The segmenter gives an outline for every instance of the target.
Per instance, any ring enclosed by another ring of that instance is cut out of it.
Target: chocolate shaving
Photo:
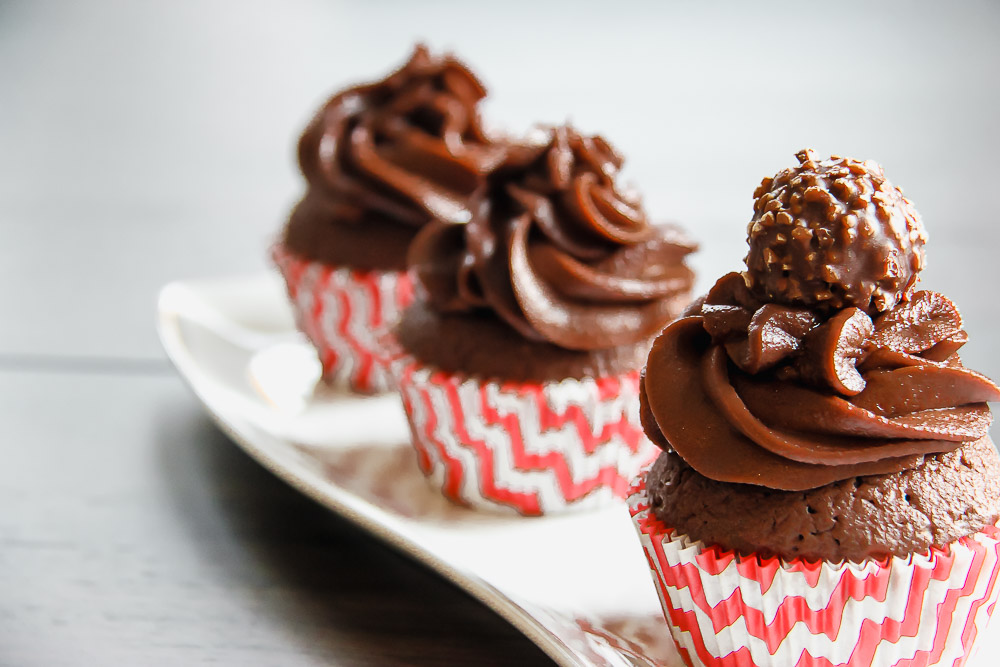
[[[805,337],[803,354],[796,364],[803,379],[822,386],[827,386],[844,395],[856,395],[865,389],[865,380],[856,367],[869,351],[869,341],[873,328],[872,321],[865,312],[857,308],[849,308],[843,310],[812,331]]]
[[[912,354],[919,354],[931,349],[938,344],[957,336],[953,343],[964,342],[959,335],[962,331],[962,319],[954,303],[946,297],[936,292],[921,291],[915,293],[911,300],[884,314],[876,320],[873,339],[873,344],[877,347],[884,347]]]
[[[726,305],[719,305],[706,303],[702,305],[700,314],[704,319],[704,328],[711,335],[714,342],[723,342],[746,337],[754,312],[740,306]]]
[[[740,306],[754,313],[763,303],[753,296],[747,286],[743,275],[737,272],[731,272],[721,277],[709,291],[705,297],[705,304]]]
[[[803,338],[817,324],[817,318],[809,310],[800,308],[791,308],[774,304],[766,304],[756,311],[746,328],[747,338],[726,343],[726,350],[734,363],[748,373],[755,374],[772,367],[799,351]]]
[[[722,342],[745,337],[754,313],[760,305],[750,294],[742,275],[733,271],[719,279],[705,297],[699,314],[703,316],[705,329],[711,335],[714,342]]]
[[[963,330],[937,343],[920,354],[926,360],[943,362],[953,357],[962,346],[968,342],[968,333]]]

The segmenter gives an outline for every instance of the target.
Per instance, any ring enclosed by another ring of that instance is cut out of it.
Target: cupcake
[[[394,322],[412,299],[412,286],[406,274],[406,249],[422,227],[434,220],[456,225],[469,221],[469,196],[481,185],[484,175],[502,159],[503,147],[489,139],[480,121],[478,105],[487,92],[474,75],[454,56],[432,57],[423,46],[418,46],[407,64],[380,82],[348,88],[332,97],[309,124],[298,144],[298,159],[308,189],[291,214],[281,238],[273,250],[273,258],[284,277],[298,325],[318,351],[325,379],[366,394],[388,390],[386,371],[376,361],[375,331]]]
[[[963,366],[957,351],[968,340],[957,308],[945,295],[914,289],[924,262],[925,233],[916,211],[876,164],[837,157],[821,160],[803,150],[797,167],[764,180],[756,192],[745,272],[726,275],[684,317],[668,326],[652,345],[642,382],[641,414],[646,434],[663,449],[653,466],[637,478],[628,502],[671,630],[681,654],[690,665],[963,665],[997,601],[1000,564],[1000,460],[987,432],[992,418],[986,402],[1000,399],[1000,391],[989,379]]]
[[[639,373],[653,336],[686,305],[693,276],[683,260],[695,247],[677,227],[651,225],[638,200],[617,185],[622,159],[606,141],[562,127],[541,132],[538,143],[514,146],[474,199],[472,219],[463,224],[437,220],[423,228],[411,247],[408,261],[419,295],[405,312],[394,335],[399,347],[391,365],[410,422],[421,468],[451,500],[479,508],[513,510],[527,515],[594,506],[625,497],[632,476],[657,453],[643,435],[637,419]]]

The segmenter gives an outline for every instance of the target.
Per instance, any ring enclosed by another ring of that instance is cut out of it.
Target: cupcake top
[[[673,456],[676,470],[689,468],[707,483],[719,481],[727,494],[759,493],[789,502],[779,491],[808,491],[843,481],[920,470],[932,460],[986,438],[992,416],[985,401],[1000,400],[1000,389],[986,377],[963,366],[957,352],[968,338],[955,305],[940,293],[912,290],[924,261],[925,232],[911,204],[886,180],[879,166],[836,157],[819,162],[804,150],[799,167],[765,180],[757,191],[754,220],[750,223],[747,272],[724,275],[701,301],[656,340],[648,358],[642,392],[644,426],[650,437]],[[992,509],[981,514],[995,520],[996,498],[989,498]]]
[[[543,142],[512,147],[503,164],[489,175],[485,188],[474,198],[473,216],[466,225],[439,220],[427,225],[415,239],[408,258],[419,290],[428,307],[440,313],[492,313],[527,340],[550,343],[571,350],[600,350],[647,340],[679,313],[692,284],[693,273],[682,261],[695,247],[677,227],[651,225],[638,199],[623,191],[616,181],[623,160],[601,136],[587,137],[566,126],[547,130]]]
[[[462,224],[470,219],[469,196],[482,182],[484,176],[504,158],[504,144],[489,139],[480,119],[478,104],[487,95],[484,87],[463,63],[451,56],[434,57],[421,44],[403,67],[379,82],[348,88],[332,97],[310,123],[299,141],[298,160],[309,189],[290,217],[284,241],[291,251],[321,262],[371,268],[405,269],[405,249],[418,229],[433,219]]]

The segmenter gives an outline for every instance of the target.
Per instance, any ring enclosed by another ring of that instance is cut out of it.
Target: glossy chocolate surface
[[[764,179],[754,194],[754,216],[748,226],[747,278],[751,290],[766,301],[809,307],[826,313],[853,305],[873,315],[888,310],[909,295],[924,264],[925,234],[921,220],[910,202],[886,178],[879,164],[834,156],[819,161],[808,148],[797,154],[800,165]]]
[[[574,350],[599,350],[646,341],[679,313],[687,301],[694,274],[682,261],[695,247],[677,227],[651,225],[639,202],[621,191],[616,179],[623,160],[601,137],[586,137],[565,126],[548,131],[546,140],[538,144],[512,147],[504,164],[489,176],[486,188],[475,198],[473,218],[465,225],[438,220],[424,228],[411,247],[409,262],[422,294],[430,307],[442,313],[473,313],[488,310],[526,339]]]
[[[405,269],[405,250],[419,228],[430,221],[466,222],[470,219],[469,196],[482,184],[484,176],[504,158],[504,143],[490,140],[481,123],[478,106],[487,91],[465,65],[452,56],[434,57],[422,46],[417,47],[407,64],[380,82],[352,87],[332,97],[309,124],[298,144],[299,164],[309,189],[290,217],[283,243],[296,254],[329,264],[355,266],[361,268]]]

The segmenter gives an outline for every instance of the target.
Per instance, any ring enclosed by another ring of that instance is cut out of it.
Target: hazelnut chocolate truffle
[[[1000,400],[1000,390],[991,380],[964,366],[957,352],[968,339],[956,306],[940,293],[913,290],[924,261],[925,234],[913,206],[886,181],[880,166],[844,158],[818,159],[803,150],[799,167],[765,180],[756,193],[745,273],[729,273],[656,339],[651,349],[640,389],[640,417],[647,436],[663,450],[649,470],[637,476],[628,505],[675,642],[688,664],[766,667],[795,664],[963,664],[1000,596],[1000,458],[987,433],[992,419],[987,401]]]
[[[377,361],[379,350],[375,333],[394,323],[413,295],[406,269],[406,253],[411,242],[422,227],[437,219],[454,225],[470,220],[470,197],[507,152],[504,143],[491,140],[480,121],[479,104],[487,91],[469,69],[453,56],[432,56],[425,47],[418,45],[408,63],[379,82],[351,87],[333,96],[312,120],[298,143],[298,159],[308,189],[291,214],[273,256],[286,281],[298,326],[316,347],[326,381],[337,384],[343,381],[356,392],[371,393],[388,390],[388,377]]]
[[[773,178],[765,178],[754,194],[754,216],[748,226],[748,251],[745,276],[751,291],[762,300],[830,312],[850,306],[860,307],[871,315],[889,310],[910,295],[923,266],[926,237],[920,217],[899,189],[891,184],[878,164],[834,156],[826,160],[817,160],[810,149],[798,153],[799,167],[781,171]]]

